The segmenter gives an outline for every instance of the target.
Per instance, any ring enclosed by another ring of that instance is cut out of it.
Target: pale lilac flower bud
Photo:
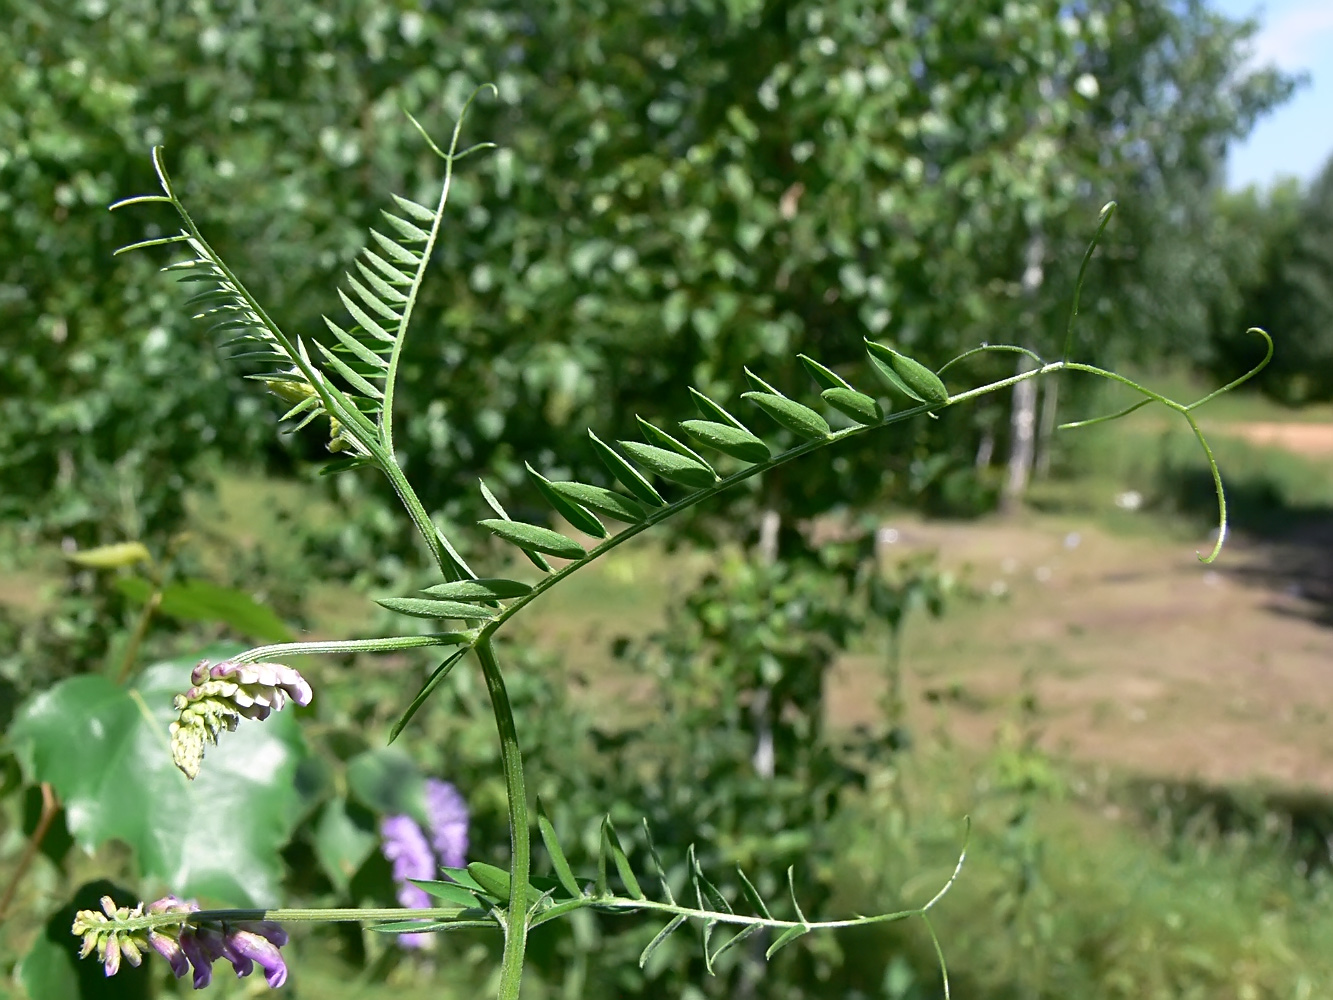
[[[461,794],[453,784],[436,779],[427,779],[425,783],[426,808],[431,834],[431,843],[442,865],[455,868],[465,866],[468,844],[468,832],[469,812],[466,802]]]
[[[216,744],[222,731],[234,731],[242,717],[263,721],[274,711],[281,710],[289,699],[302,706],[310,704],[313,693],[308,683],[294,668],[274,663],[239,664],[228,660],[212,666],[202,660],[191,673],[192,688],[174,699],[174,706],[179,713],[178,720],[170,725],[172,757],[177,767],[190,779],[196,777],[207,745]]]

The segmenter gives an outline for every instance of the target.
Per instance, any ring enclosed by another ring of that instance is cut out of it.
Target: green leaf
[[[638,502],[611,490],[587,484],[563,481],[550,483],[552,489],[574,501],[606,516],[628,523],[638,523],[646,517],[646,512]]]
[[[629,441],[618,442],[632,458],[662,478],[695,488],[706,488],[713,485],[717,478],[712,469],[674,451],[652,445]]]
[[[742,398],[750,401],[759,406],[776,422],[804,438],[813,440],[827,437],[831,430],[826,420],[814,410],[784,396],[758,392],[742,393]]]
[[[686,918],[683,914],[676,916],[666,925],[657,934],[644,949],[640,956],[639,965],[642,970],[653,954],[665,942],[667,938],[686,922]]]
[[[533,469],[531,465],[524,463],[539,491],[551,506],[574,527],[597,538],[607,538],[609,532],[595,515],[577,503],[571,501],[553,489],[551,483]]]
[[[463,580],[431,586],[421,591],[441,599],[467,601],[490,601],[523,597],[530,593],[532,589],[528,584],[510,580],[492,578]]]
[[[538,815],[538,827],[560,885],[573,897],[577,898],[582,895],[582,891],[574,875],[567,859],[560,845],[552,823],[539,796],[537,801]]]
[[[834,372],[813,359],[803,354],[798,354],[798,359],[809,374],[822,390],[835,389],[853,389],[848,383]]]
[[[400,239],[410,242],[424,243],[429,240],[429,233],[415,225],[385,210],[381,210],[381,215],[399,235]]]
[[[867,339],[866,347],[872,357],[882,362],[890,368],[901,384],[916,399],[934,404],[946,403],[949,398],[948,390],[937,374],[918,362],[888,347]]]
[[[485,519],[478,522],[500,538],[524,549],[572,560],[580,559],[587,553],[576,541],[550,529],[517,521],[498,519]]]
[[[346,771],[348,790],[362,803],[378,814],[385,815],[407,814],[424,826],[427,821],[424,778],[413,759],[405,753],[393,748],[383,747],[365,751],[348,761]]]
[[[632,898],[641,900],[646,898],[628,860],[617,833],[612,825],[608,816],[603,819],[602,827],[603,849],[609,851],[618,873],[629,894]]]
[[[422,223],[431,224],[435,218],[435,212],[429,208],[409,199],[394,194],[392,197],[395,202],[404,213]]]
[[[377,604],[391,611],[414,617],[446,619],[486,619],[493,618],[499,613],[497,609],[453,601],[416,598],[385,598],[374,600]]]
[[[443,682],[456,664],[471,647],[465,647],[452,654],[435,669],[404,712],[391,729],[387,742],[391,744],[397,739],[407,724],[425,702],[439,684]]]
[[[908,387],[888,364],[872,354],[868,358],[873,371],[891,388],[918,402],[925,402],[924,398]]]
[[[681,427],[692,436],[720,452],[753,464],[765,462],[771,458],[771,454],[764,442],[747,430],[719,422],[700,420],[686,420],[681,423]]]
[[[473,892],[456,882],[450,882],[430,880],[408,879],[412,884],[420,888],[432,897],[467,908],[475,908],[479,906],[479,902]]]
[[[810,928],[800,925],[788,927],[769,947],[765,953],[765,959],[770,960],[779,951],[798,938],[808,933]]]
[[[152,556],[146,547],[138,541],[111,544],[70,553],[64,557],[70,561],[85,567],[99,569],[112,569],[130,566],[142,562],[152,562]]]
[[[333,798],[326,803],[314,827],[312,840],[314,852],[321,869],[339,892],[346,893],[352,878],[378,845],[379,839],[375,826],[373,814],[362,808],[351,806],[343,798]]]
[[[455,882],[478,894],[485,894],[486,890],[474,878],[467,868],[458,868],[442,866],[440,870]]]
[[[751,924],[734,933],[722,944],[713,951],[710,961],[714,963],[726,952],[753,936],[761,930],[761,925]]]
[[[768,919],[772,919],[769,909],[741,866],[737,864],[737,873],[741,882],[742,890],[751,905],[760,916]]]
[[[689,390],[697,408],[705,419],[730,425],[740,430],[748,432],[748,428],[718,403],[691,387]]]
[[[508,903],[510,889],[510,875],[506,870],[483,862],[472,862],[467,865],[467,871],[486,894],[503,903]],[[527,885],[527,906],[537,905],[541,900],[544,894],[531,885]]]
[[[711,467],[704,458],[675,437],[646,421],[641,417],[635,417],[649,444],[673,451],[706,467]]]
[[[823,390],[821,397],[831,406],[859,423],[866,425],[879,424],[884,418],[884,412],[877,400],[854,389],[835,387]]]
[[[589,430],[589,436],[600,459],[616,479],[636,498],[644,504],[655,507],[665,506],[665,501],[644,476],[612,449],[598,438],[595,433]]]
[[[483,480],[478,479],[480,488],[485,501],[502,520],[508,521],[512,520],[498,499]],[[524,554],[531,562],[544,572],[548,573],[552,572],[552,567],[540,553],[524,547]]]
[[[756,391],[780,397],[784,397],[782,393],[755,374],[747,367],[743,369],[747,379]]]
[[[291,643],[294,635],[281,618],[243,591],[230,587],[220,587],[205,580],[183,580],[163,588],[163,599],[156,610],[187,621],[217,621],[234,629],[243,635],[273,643]]]
[[[158,880],[184,896],[198,896],[232,907],[272,905],[278,901],[283,868],[279,853],[302,815],[303,805],[295,783],[296,767],[305,752],[293,711],[278,712],[264,722],[242,721],[238,730],[210,749],[199,778],[190,783],[171,763],[166,730],[175,717],[171,698],[190,687],[190,671],[200,657],[190,657],[151,665],[126,689],[99,675],[69,677],[28,701],[18,714],[9,734],[30,782],[49,781],[65,805],[68,826],[77,844],[89,852],[113,838],[134,849],[136,868],[144,878]],[[207,648],[201,656],[218,661],[241,650],[231,646]]]

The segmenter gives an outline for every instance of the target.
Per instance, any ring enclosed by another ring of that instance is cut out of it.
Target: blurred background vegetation
[[[739,393],[742,364],[794,395],[804,383],[797,351],[854,375],[863,335],[894,341],[933,366],[984,341],[1059,353],[1077,264],[1105,201],[1121,203],[1084,290],[1075,351],[1185,397],[1234,378],[1263,355],[1247,326],[1269,328],[1278,350],[1251,390],[1202,410],[1228,476],[1239,543],[1211,575],[1188,563],[1208,524],[1211,485],[1191,439],[1151,410],[1111,428],[1054,436],[1054,422],[1121,405],[1116,394],[1074,378],[870,436],[783,470],[577,578],[538,607],[507,650],[534,783],[586,863],[606,811],[626,830],[646,815],[670,868],[692,841],[719,872],[742,861],[767,890],[795,863],[807,912],[840,913],[920,903],[948,873],[966,813],[975,817],[971,860],[939,923],[960,995],[984,997],[1313,997],[1329,995],[1333,754],[1318,666],[1330,645],[1333,478],[1333,163],[1310,184],[1231,192],[1221,183],[1225,151],[1297,84],[1245,60],[1254,24],[1232,22],[1196,0],[920,0],[661,0],[655,3],[355,0],[268,5],[197,0],[0,0],[0,724],[57,680],[195,652],[208,642],[384,634],[405,627],[368,600],[422,585],[428,566],[383,484],[360,472],[322,478],[320,433],[279,434],[277,408],[191,326],[161,255],[112,253],[174,225],[151,207],[107,214],[111,200],[154,189],[148,149],[158,143],[202,229],[287,330],[317,338],[340,278],[390,194],[427,191],[440,168],[402,112],[443,133],[477,84],[495,81],[466,128],[500,149],[465,161],[399,385],[401,459],[426,504],[486,561],[474,484],[483,473],[515,512],[536,508],[523,461],[563,477],[603,481],[584,432],[627,435],[636,415],[669,422],[689,416],[688,384],[723,402]],[[939,995],[929,942],[911,925],[789,948],[767,975],[739,948],[712,979],[682,939],[640,971],[635,958],[656,927],[585,915],[535,938],[531,996],[925,997]],[[323,660],[311,669],[320,696],[302,720],[306,770],[286,815],[281,897],[289,906],[392,901],[393,887],[373,831],[387,805],[357,775],[433,662],[408,656]],[[12,990],[33,989],[20,964],[43,922],[92,877],[155,889],[134,851],[110,842],[88,855],[53,813],[34,860],[24,850],[43,817],[41,788],[6,749],[0,871],[9,884],[0,959]],[[495,963],[494,941],[452,936],[422,955],[348,929],[298,936],[291,993],[310,997],[479,995]],[[403,739],[421,771],[455,782],[473,806],[472,857],[503,864],[507,847],[492,728],[478,679],[460,668]],[[146,545],[152,563],[105,572],[69,561],[75,551],[129,540]],[[988,360],[952,374],[952,386],[1005,376],[1013,364]],[[115,988],[163,995],[160,967]]]

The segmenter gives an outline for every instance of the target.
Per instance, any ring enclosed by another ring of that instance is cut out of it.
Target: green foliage
[[[30,783],[49,782],[64,803],[70,833],[81,848],[89,851],[114,838],[133,848],[142,877],[173,887],[174,891],[234,906],[270,905],[278,899],[281,867],[277,852],[290,837],[303,806],[292,780],[304,753],[303,741],[289,712],[210,753],[208,769],[194,782],[188,782],[172,764],[163,735],[174,716],[172,695],[188,688],[192,659],[152,665],[127,689],[97,675],[69,678],[37,696],[19,713],[8,733]],[[234,650],[210,649],[204,654],[218,660]],[[71,753],[70,732],[83,734],[75,751]]]
[[[1271,396],[1292,406],[1333,399],[1333,298],[1333,167],[1333,159],[1304,192],[1292,185],[1276,188],[1265,196],[1250,190],[1223,203],[1221,214],[1232,230],[1232,238],[1248,246],[1250,267],[1237,276],[1236,284],[1241,300],[1231,304],[1243,324],[1249,317],[1263,315],[1265,324],[1278,332],[1280,349],[1258,385]],[[1224,328],[1211,346],[1209,361],[1213,370],[1254,357],[1254,347]]]

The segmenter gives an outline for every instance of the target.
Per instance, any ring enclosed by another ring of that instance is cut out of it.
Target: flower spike
[[[310,686],[295,668],[275,663],[242,664],[227,660],[210,667],[208,661],[200,661],[191,674],[192,687],[173,701],[179,717],[170,727],[171,747],[174,764],[192,781],[197,775],[207,744],[217,744],[221,731],[234,731],[242,717],[262,721],[274,711],[281,710],[289,699],[301,706],[309,705],[313,695]]]

